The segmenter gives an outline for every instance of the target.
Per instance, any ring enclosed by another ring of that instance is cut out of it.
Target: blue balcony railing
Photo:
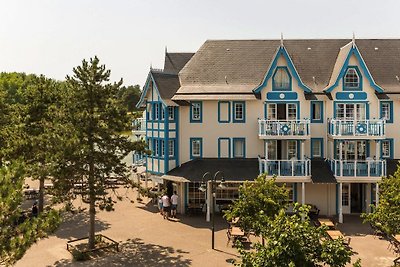
[[[269,160],[263,159],[259,156],[259,170],[260,174],[265,173],[270,176],[274,176],[275,175],[279,177],[282,176],[290,176],[294,177],[305,176],[311,176],[311,159],[299,160]]]
[[[133,133],[138,132],[145,132],[146,130],[146,119],[144,118],[138,118],[132,121],[132,129]]]
[[[259,129],[258,134],[260,138],[279,137],[287,137],[306,138],[310,138],[310,119],[296,120],[274,120],[258,119]]]
[[[357,137],[385,137],[385,120],[380,119],[366,120],[347,120],[331,119],[328,123],[328,132],[331,136],[340,137],[348,137],[352,136]]]
[[[363,161],[359,160],[329,160],[331,169],[335,176],[344,177],[381,177],[386,176],[386,160],[367,160]]]

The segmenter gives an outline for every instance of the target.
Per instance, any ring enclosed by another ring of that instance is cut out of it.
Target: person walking
[[[163,215],[163,206],[162,197],[160,196],[158,196],[158,206],[160,214]]]
[[[162,198],[162,203],[163,215],[164,219],[168,219],[169,215],[170,207],[170,200],[167,194],[166,195],[166,192]]]
[[[174,191],[174,193],[171,197],[171,216],[172,218],[176,218],[177,208],[178,204],[178,200],[179,198],[176,191]]]

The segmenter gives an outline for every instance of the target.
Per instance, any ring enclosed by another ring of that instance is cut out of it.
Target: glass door
[[[351,204],[351,184],[349,183],[343,183],[342,186],[342,213],[345,214],[350,214],[351,210],[350,206]]]

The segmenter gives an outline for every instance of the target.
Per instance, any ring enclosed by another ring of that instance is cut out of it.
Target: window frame
[[[172,106],[168,106],[168,120],[170,121],[174,121],[175,116],[174,111],[175,113],[175,108]]]
[[[232,157],[235,158],[246,158],[246,138],[242,137],[235,137],[237,138],[232,138],[232,148],[233,146],[232,152],[233,150]],[[243,143],[243,155],[241,156],[236,156],[235,143],[238,141],[242,141]]]
[[[203,154],[203,138],[201,137],[191,137],[190,140],[190,159],[201,158],[202,158]],[[193,153],[194,151],[193,146],[193,142],[196,142],[194,141],[199,141],[199,154],[194,155]]]
[[[168,154],[169,158],[174,158],[175,156],[175,140],[173,139],[169,139],[168,142]],[[172,143],[172,147],[171,145]]]
[[[324,158],[324,138],[311,138],[310,146],[310,152],[311,158]],[[315,143],[318,142],[320,143],[320,147],[319,152],[320,155],[314,155],[314,151]]]
[[[244,101],[233,101],[232,109],[233,117],[233,123],[245,123],[246,121],[246,102]],[[242,105],[242,118],[238,119],[236,115],[236,105]]]
[[[380,146],[381,154],[381,158],[384,159],[393,159],[394,157],[394,139],[392,138],[389,138],[382,140]],[[384,157],[383,152],[384,142],[388,142],[389,148],[389,155],[385,155]]]
[[[346,91],[361,91],[362,89],[362,76],[358,66],[348,66],[343,76],[342,81],[343,90]],[[356,75],[358,79],[358,86],[356,87],[346,85],[346,77],[348,73],[350,70],[354,70]]]
[[[218,122],[221,123],[230,123],[231,117],[231,102],[229,101],[218,101]],[[221,117],[221,104],[228,104],[228,110],[227,108],[228,113],[227,120],[222,120]]]
[[[285,66],[277,66],[272,77],[272,90],[275,91],[291,91],[292,89],[292,77],[287,67]],[[277,86],[277,84],[275,80],[275,77],[278,71],[282,71],[281,70],[286,72],[286,73],[288,76],[289,82],[287,87],[283,87]]]
[[[324,121],[324,102],[322,101],[311,101],[310,106],[310,115],[311,123],[323,123]],[[320,118],[318,119],[314,119],[315,106],[318,105],[320,106]]]
[[[202,112],[203,114],[202,102],[200,101],[193,101],[191,102],[190,111],[190,122],[193,123],[202,123]],[[194,118],[194,107],[195,105],[199,105],[199,118]]]
[[[380,117],[381,119],[385,119],[386,123],[393,123],[394,117],[394,110],[393,101],[380,101]],[[383,106],[384,104],[388,104],[389,117],[388,119],[384,118],[383,117]]]

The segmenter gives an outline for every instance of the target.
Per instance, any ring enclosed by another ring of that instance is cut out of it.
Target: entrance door
[[[277,104],[277,119],[280,120],[286,120],[286,104]]]
[[[362,198],[363,200],[362,188],[362,184],[356,183],[357,184],[352,184],[351,189],[351,213],[361,213],[363,210],[363,203]]]
[[[350,199],[351,193],[351,184],[349,183],[343,183],[342,188],[342,208],[343,214],[350,214],[351,210],[350,208],[351,202],[351,197]]]
[[[297,105],[294,103],[268,103],[267,106],[267,119],[270,120],[296,120],[297,116]]]

